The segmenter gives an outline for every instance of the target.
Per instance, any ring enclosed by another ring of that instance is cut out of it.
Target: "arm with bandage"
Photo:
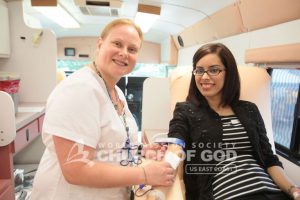
[[[175,199],[179,200],[184,199],[184,190],[182,176],[183,172],[182,165],[182,160],[184,157],[183,149],[185,146],[183,140],[172,138],[163,138],[158,140],[154,142],[161,144],[167,145],[168,147],[163,160],[167,162],[171,165],[174,170],[174,173],[177,175],[171,180],[170,181],[174,183],[171,186],[167,187],[153,187],[151,192],[147,195],[147,200],[162,200]]]

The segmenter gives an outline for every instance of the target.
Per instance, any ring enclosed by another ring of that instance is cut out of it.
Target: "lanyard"
[[[98,75],[104,82],[108,96],[109,96],[110,100],[114,107],[117,113],[118,106],[117,108],[117,103],[114,103],[112,100],[112,98],[108,90],[107,84],[106,83],[100,72],[97,68],[95,62],[93,62],[93,67],[94,65],[95,70]],[[124,126],[126,132],[127,138],[126,142],[127,141],[130,141],[129,131],[129,127],[126,120],[126,114],[124,109],[124,112],[122,114],[122,123]],[[117,96],[118,101],[119,101],[119,97],[117,91],[115,91],[115,92]],[[129,144],[130,146],[130,143]]]
[[[122,120],[121,120],[126,132],[127,138],[125,144],[126,145],[122,148],[128,151],[128,154],[132,155],[131,154],[131,145],[129,131],[129,127],[126,120],[126,116],[125,109],[122,114]],[[108,90],[108,88],[104,78],[102,76],[100,72],[97,68],[95,62],[93,62],[93,65],[98,75],[104,82],[108,96],[109,96],[110,100],[114,107],[118,115],[119,115],[117,110],[118,108],[118,107],[117,103],[114,103],[110,94]],[[134,162],[134,160],[130,160],[131,158],[130,159],[124,160],[121,161],[120,164],[125,166],[129,165],[128,164],[132,165],[132,162]],[[127,187],[127,191],[128,191],[130,195],[130,199],[132,199],[134,198],[134,194],[132,190],[131,191],[131,187]],[[117,96],[118,101],[120,101],[117,91],[115,89],[115,92]],[[125,161],[125,163],[123,164],[122,163]],[[140,159],[139,161],[141,161]]]

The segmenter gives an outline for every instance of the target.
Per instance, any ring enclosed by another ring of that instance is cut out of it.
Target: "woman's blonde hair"
[[[122,18],[114,20],[105,26],[105,27],[102,31],[101,35],[100,35],[102,39],[105,39],[109,33],[111,29],[117,26],[122,25],[129,25],[136,29],[136,30],[138,33],[141,40],[142,42],[143,40],[143,34],[139,26],[136,25],[132,20],[124,18]]]

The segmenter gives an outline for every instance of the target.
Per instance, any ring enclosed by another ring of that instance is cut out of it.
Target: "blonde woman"
[[[141,30],[131,21],[127,19],[117,19],[106,26],[97,42],[97,53],[94,63],[79,70],[61,82],[54,90],[47,101],[46,112],[42,135],[46,148],[35,177],[31,200],[38,200],[122,200],[129,199],[130,185],[144,184],[168,186],[172,184],[174,173],[170,165],[166,162],[156,161],[143,167],[132,167],[131,164],[140,161],[135,159],[134,152],[136,148],[138,128],[132,115],[129,110],[123,93],[116,85],[121,77],[131,72],[134,68],[143,38]],[[158,151],[160,147],[149,147]]]

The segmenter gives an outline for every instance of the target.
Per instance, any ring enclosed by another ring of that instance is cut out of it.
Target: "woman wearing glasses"
[[[31,200],[129,200],[131,185],[145,184],[167,186],[172,184],[174,177],[174,171],[168,163],[155,161],[143,167],[133,167],[132,165],[140,162],[135,153],[137,149],[137,133],[138,129],[134,119],[128,108],[124,94],[116,85],[120,78],[133,70],[142,43],[143,37],[141,30],[131,21],[127,19],[117,19],[106,26],[97,42],[97,49],[95,61],[90,65],[75,72],[57,86],[52,93],[47,101],[46,112],[43,128],[43,138],[46,148],[34,181]],[[159,150],[160,147],[156,146],[147,150]]]
[[[186,144],[184,151],[186,156],[184,162],[184,179],[187,200],[222,200],[227,199],[252,200],[282,200],[290,198],[287,193],[295,199],[300,199],[300,190],[287,177],[282,169],[282,165],[272,150],[266,134],[263,120],[257,107],[254,103],[239,100],[240,94],[240,81],[236,62],[230,50],[221,43],[203,45],[193,56],[193,73],[186,102],[177,103],[169,128],[169,136],[184,140]],[[182,148],[172,144],[172,151],[177,152]]]

